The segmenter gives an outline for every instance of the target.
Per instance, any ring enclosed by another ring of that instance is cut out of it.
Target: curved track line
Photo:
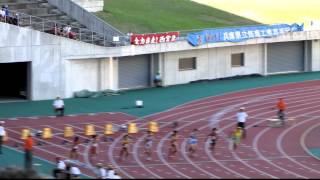
[[[162,177],[153,172],[144,165],[141,161],[138,154],[138,148],[140,144],[147,135],[142,135],[144,136],[140,137],[134,145],[133,150],[133,154],[135,159],[140,166],[141,167],[146,171],[153,175],[154,176],[159,179],[163,178]],[[165,123],[167,124],[160,126],[160,129],[166,126],[169,123]]]
[[[277,167],[277,168],[282,170],[288,173],[295,175],[297,177],[303,178],[307,178],[307,177],[300,175],[296,173],[283,168],[276,164],[271,162],[260,152],[258,146],[258,142],[261,136],[266,132],[272,128],[267,128],[265,129],[256,135],[253,141],[253,147],[255,151],[258,155],[260,157],[273,166]],[[298,112],[303,111],[307,109],[309,109],[309,107],[307,108],[301,108],[297,110],[293,111],[290,112]],[[297,105],[299,106],[307,104],[310,104],[308,103],[303,103],[305,104],[301,104]],[[315,107],[320,107],[320,105],[318,106],[312,106]]]
[[[260,157],[267,162],[273,166],[275,166],[277,168],[294,175],[299,178],[301,178],[308,179],[305,176],[299,175],[293,172],[287,170],[274,163],[270,162],[271,161],[267,159],[258,149],[258,142],[257,142],[264,133],[270,129],[268,128],[266,129],[265,129],[258,134],[255,138],[254,143],[253,141],[254,146],[253,144],[254,149],[256,149],[255,151],[258,155]]]
[[[301,89],[302,92],[306,91],[306,88],[295,88],[297,89],[292,90],[292,91],[296,91],[294,92],[295,94],[297,90],[299,93],[300,91],[299,90]],[[288,92],[291,92],[291,90],[288,91],[289,90],[282,90],[286,92],[282,93],[278,93],[281,94],[288,94]],[[275,96],[279,94],[274,94],[271,96]],[[313,89],[315,88],[310,88],[310,90]],[[173,115],[168,115],[171,116]],[[201,109],[203,109],[202,107]],[[174,115],[176,115],[175,113]]]
[[[303,89],[304,90],[308,88],[297,88],[294,90],[299,89]],[[287,90],[282,90],[287,92],[289,91]],[[313,88],[309,88],[311,89],[315,89],[314,86]],[[170,115],[168,116],[173,116],[171,115]],[[111,146],[114,147],[114,146],[115,145]],[[174,115],[176,115],[175,113]],[[134,121],[136,121],[135,119]],[[165,117],[164,116],[164,118],[165,118]],[[160,118],[159,117],[159,119],[160,119]],[[162,118],[161,117],[161,119],[162,119]]]
[[[320,158],[314,155],[314,154],[310,152],[305,143],[306,136],[314,129],[320,126],[320,123],[316,124],[308,128],[302,135],[300,139],[300,144],[304,150],[306,152],[311,156],[318,160],[320,160]]]
[[[117,169],[118,170],[122,172],[122,174],[123,174],[127,177],[131,179],[134,179],[134,177],[130,175],[121,168],[114,159],[113,152],[114,149],[116,144],[121,140],[123,136],[121,136],[116,139],[114,141],[111,145],[108,151],[108,155],[111,162]]]
[[[170,110],[183,108],[186,107],[191,106],[192,103],[196,103],[199,102],[199,104],[194,104],[197,105],[202,105],[202,102],[199,101],[203,101],[207,99],[222,96],[231,95],[243,92],[250,91],[261,90],[266,89],[279,88],[283,86],[292,85],[298,85],[302,84],[315,83],[320,81],[318,80],[306,80],[308,81],[298,82],[288,83],[277,85],[272,85],[263,87],[253,88],[246,89],[242,90],[236,91],[231,92],[218,95],[210,96],[202,98],[195,100],[179,105],[174,108],[170,109]],[[318,87],[318,85],[315,85],[311,87],[313,88],[314,87]],[[203,104],[207,104],[205,101]],[[307,89],[309,88],[304,88]]]
[[[263,130],[256,135],[253,141],[253,148],[259,157],[260,157],[271,165],[286,172],[296,176],[297,177],[303,178],[307,178],[307,177],[300,175],[296,173],[283,168],[267,159],[259,150],[258,146],[258,142],[261,136],[267,131],[271,129],[272,128],[267,128]],[[307,109],[309,109],[309,107],[307,108],[301,108],[297,110],[290,112],[298,112],[303,111]],[[297,107],[308,104],[310,103],[302,103],[304,104],[300,104],[296,106],[293,107]],[[316,106],[312,106],[315,107],[320,107],[320,105]]]
[[[206,174],[210,176],[210,178],[221,178],[203,169],[194,163],[188,156],[185,150],[187,148],[186,145],[187,139],[185,140],[184,139],[181,146],[182,148],[181,147],[182,151],[182,154],[185,159],[192,165],[200,171],[201,171]]]
[[[305,120],[299,123],[294,125],[287,129],[283,132],[282,133],[277,140],[277,148],[281,153],[282,154],[288,159],[298,165],[309,170],[314,172],[318,174],[320,174],[320,171],[314,169],[302,164],[303,163],[298,162],[289,156],[288,155],[284,150],[282,144],[284,136],[290,131],[295,128],[302,124],[303,124],[316,119],[317,118],[312,118],[308,120]]]
[[[251,125],[249,126],[252,127],[257,124],[261,123],[261,122],[265,120],[262,120],[258,122]],[[211,155],[211,157],[213,156],[209,153],[208,152],[208,146],[206,146],[206,151],[208,156],[209,154],[209,158]],[[225,129],[233,125],[234,124],[231,124],[227,126],[222,129]],[[265,114],[269,113],[271,112],[267,112],[263,113],[261,113],[258,115]],[[255,109],[256,112],[258,109]],[[262,109],[261,107],[259,110]],[[293,107],[295,106],[290,106]],[[224,114],[226,113],[221,113]],[[200,130],[202,129],[201,127]],[[273,177],[275,178],[274,175]],[[296,100],[295,102],[297,102]],[[242,174],[241,176],[243,176]],[[241,162],[241,159],[240,160]]]
[[[167,162],[162,156],[162,148],[164,141],[164,139],[168,139],[170,135],[170,133],[167,133],[167,135],[161,139],[160,143],[158,145],[157,151],[159,156],[161,157],[161,161],[167,165],[169,165],[170,169],[174,170],[176,172],[178,171],[175,169],[170,165]],[[246,101],[248,102],[239,103],[241,104],[232,105],[226,108],[225,113],[232,110],[233,108],[242,106],[249,103],[258,101],[262,98],[258,98],[256,99]],[[179,130],[192,124],[196,122],[190,122],[186,124],[185,124],[177,129]],[[192,165],[198,169],[201,169],[201,168],[197,165],[193,163]],[[199,119],[197,122],[208,119],[207,118],[206,116],[205,118]],[[205,170],[202,169],[202,170],[200,170],[207,173],[205,174],[211,175],[211,173],[209,173]],[[185,177],[190,178],[189,176],[185,176],[184,174]],[[204,113],[203,111],[202,114]],[[223,114],[218,114],[221,115]],[[209,110],[208,112],[210,112]]]

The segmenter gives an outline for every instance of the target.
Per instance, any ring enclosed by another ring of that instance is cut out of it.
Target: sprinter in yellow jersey
[[[232,138],[231,136],[233,143],[233,148],[235,151],[240,143],[241,137],[242,139],[243,131],[241,127],[237,127],[232,133]]]

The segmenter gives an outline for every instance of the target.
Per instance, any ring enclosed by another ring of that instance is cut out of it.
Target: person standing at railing
[[[68,36],[70,39],[74,39],[75,41],[76,37],[76,33],[71,31],[70,31],[68,35]]]
[[[4,8],[2,7],[0,10],[0,20],[1,22],[5,22],[6,21],[6,17]]]
[[[7,23],[7,19],[9,15],[9,13],[8,9],[6,5],[3,5],[2,7],[2,11],[1,15],[3,18],[5,23],[6,21]]]
[[[126,36],[125,37],[127,42],[129,42],[130,44],[131,38],[131,37],[133,34],[131,30],[126,34]]]
[[[5,5],[4,8],[6,21],[8,21],[9,15],[9,10],[8,5]]]
[[[61,30],[58,25],[59,24],[55,24],[53,28],[52,27],[52,32],[51,33],[55,35],[59,36],[63,33],[61,33]]]
[[[10,19],[9,23],[15,25],[17,25],[18,27],[19,23],[19,14],[17,13],[15,13],[14,16],[10,16],[9,19]]]

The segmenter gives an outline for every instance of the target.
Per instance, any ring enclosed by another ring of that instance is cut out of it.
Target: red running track
[[[297,178],[315,178],[320,177],[320,164],[318,160],[310,155],[307,147],[314,147],[318,145],[317,139],[318,135],[316,130],[320,128],[320,123],[316,121],[320,116],[320,98],[318,94],[320,87],[320,81],[309,81],[301,83],[295,83],[264,88],[255,89],[206,98],[182,105],[175,108],[140,119],[121,113],[106,113],[58,118],[50,117],[40,117],[32,119],[7,120],[6,124],[10,139],[8,145],[14,147],[15,142],[19,142],[21,128],[39,129],[50,127],[55,132],[55,137],[42,146],[36,146],[35,155],[53,162],[56,155],[67,157],[70,149],[70,145],[65,146],[60,143],[64,140],[62,127],[66,124],[72,125],[82,140],[87,139],[83,134],[84,125],[89,123],[94,125],[99,132],[103,132],[105,124],[111,122],[115,124],[121,124],[129,122],[137,122],[141,132],[134,135],[134,139],[130,146],[130,155],[128,160],[122,162],[118,160],[122,134],[118,133],[114,135],[115,140],[111,143],[99,142],[100,150],[99,157],[92,162],[88,161],[88,144],[82,144],[80,149],[81,155],[80,162],[88,166],[80,168],[88,175],[94,176],[91,167],[96,163],[113,164],[124,178],[145,178],[149,179],[176,178]],[[246,124],[247,138],[241,141],[240,147],[236,150],[231,149],[229,135],[236,125],[235,114],[241,106],[246,107],[246,112],[250,115]],[[159,122],[161,132],[156,134],[152,149],[153,153],[151,162],[144,157],[143,140],[145,136],[145,129],[151,119]],[[288,105],[287,115],[289,119],[284,127],[272,128],[268,126],[267,118],[275,118],[276,113],[274,107],[279,97],[283,97]],[[178,142],[179,151],[176,158],[167,158],[168,146],[168,138],[172,130],[172,121],[178,121],[179,138]],[[199,139],[198,148],[194,158],[190,158],[187,153],[187,138],[194,127],[200,130],[198,134]],[[219,139],[214,152],[210,151],[205,139],[212,127],[218,127]]]

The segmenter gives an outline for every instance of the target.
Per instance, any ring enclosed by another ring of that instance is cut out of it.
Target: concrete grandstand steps
[[[54,20],[62,18],[64,15],[62,14],[39,14],[37,15],[36,16],[36,17],[41,18],[47,20]]]
[[[28,2],[38,2],[36,3],[46,2],[46,0],[1,0],[1,3],[13,3]]]
[[[56,14],[56,12],[51,9],[47,8],[30,8],[26,9],[15,9],[14,11],[21,13],[27,14],[31,14],[35,16],[38,14]]]
[[[4,5],[8,5],[9,9],[9,10],[13,10],[13,11],[17,9],[30,9],[36,7],[40,6],[39,5],[39,3],[37,2],[23,1],[15,3],[3,3],[1,0],[0,5],[0,6]]]
[[[46,32],[51,33],[54,26],[56,23],[61,28],[65,27],[68,23],[72,27],[72,31],[76,33],[77,39],[85,42],[103,46],[105,42],[104,41],[103,36],[99,36],[98,34],[92,32],[83,25],[72,18],[52,5],[46,0],[0,0],[0,5],[8,5],[10,11],[20,13],[19,20],[20,18],[19,24],[20,26],[30,28],[37,30]],[[30,15],[32,17],[30,20]],[[30,22],[32,23],[30,26]]]

